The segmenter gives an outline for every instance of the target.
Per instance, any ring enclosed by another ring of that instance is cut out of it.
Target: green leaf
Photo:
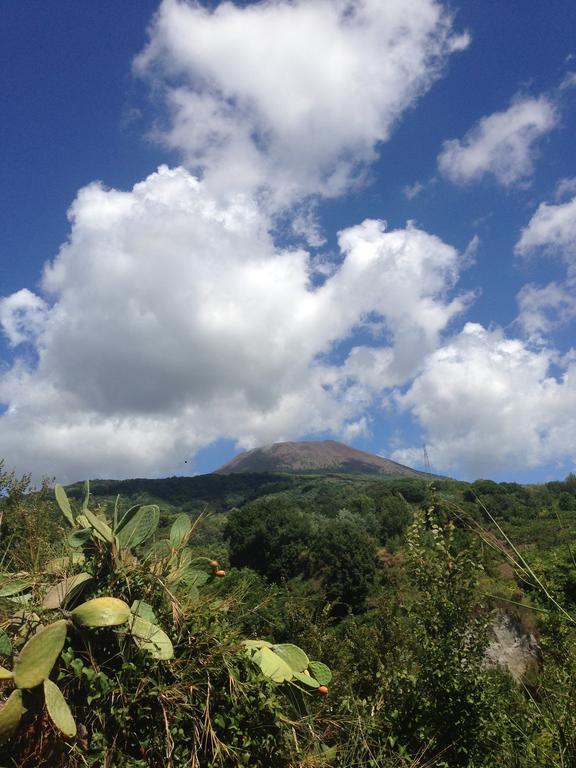
[[[310,661],[308,668],[312,676],[317,679],[320,685],[328,685],[332,679],[332,673],[329,667],[321,662],[317,661]]]
[[[298,672],[294,672],[294,679],[295,679],[309,687],[316,689],[320,687],[320,683],[313,677],[304,673]]]
[[[43,684],[46,707],[50,717],[58,729],[67,737],[72,738],[76,736],[77,729],[76,724],[69,707],[63,695],[57,685],[47,678]]]
[[[187,586],[191,586],[200,587],[204,585],[210,578],[209,574],[204,571],[191,569],[184,572],[183,580]]]
[[[85,528],[77,529],[71,532],[68,537],[68,541],[69,545],[73,548],[80,548],[89,541],[92,537],[92,528],[87,527]]]
[[[89,499],[90,495],[90,484],[89,480],[86,480],[84,486],[84,500],[83,498],[82,508],[83,512],[87,512],[85,511],[88,510]]]
[[[0,709],[0,744],[4,744],[13,736],[17,729],[21,719],[26,710],[23,706],[22,701],[22,690],[14,690]]]
[[[10,656],[12,653],[12,643],[9,636],[4,630],[0,630],[0,655],[5,656]]]
[[[54,560],[49,561],[45,567],[46,572],[51,573],[65,573],[68,569],[74,565],[80,565],[84,563],[85,559],[85,554],[81,553],[72,553],[72,555],[53,559]],[[74,535],[79,532],[71,532],[69,538]]]
[[[306,654],[298,647],[292,644],[278,644],[272,646],[272,650],[289,665],[292,670],[296,672],[302,672],[309,666],[309,660]]]
[[[183,512],[176,519],[172,525],[170,531],[170,542],[173,548],[178,548],[185,544],[191,532],[191,522],[189,516]]]
[[[98,597],[88,601],[79,606],[72,611],[71,617],[76,625],[94,628],[108,626],[116,626],[127,622],[131,615],[129,606],[122,600],[112,597]]]
[[[241,643],[248,648],[253,648],[260,649],[264,647],[272,648],[272,643],[264,640],[245,640]]]
[[[68,497],[65,490],[60,484],[56,484],[54,488],[55,497],[58,505],[62,513],[71,526],[74,527],[75,523],[74,516]]]
[[[193,559],[193,552],[189,549],[183,549],[180,554],[178,566],[179,569],[186,570],[189,566]]]
[[[138,616],[154,624],[155,624],[157,620],[152,606],[148,603],[141,600],[135,600],[132,604],[130,610],[134,616]]]
[[[137,513],[141,509],[142,505],[140,504],[136,504],[129,508],[122,516],[117,524],[114,529],[115,534],[119,534],[118,533]]]
[[[53,609],[60,608],[68,604],[87,586],[87,582],[94,578],[86,572],[65,578],[57,584],[52,587],[46,595],[42,603],[42,607],[46,609]]]
[[[83,515],[89,523],[92,528],[108,543],[113,543],[114,539],[114,535],[111,528],[109,526],[105,521],[98,517],[87,508],[83,510]]]
[[[253,658],[259,666],[263,674],[278,683],[289,681],[293,678],[293,671],[289,665],[279,656],[267,647],[262,647]]]
[[[28,589],[33,585],[33,581],[28,579],[17,579],[10,581],[5,581],[0,588],[0,597],[6,597],[15,595]]]
[[[143,543],[152,536],[158,525],[159,519],[159,509],[157,505],[145,505],[140,508],[128,522],[119,524],[119,530],[116,532],[120,545],[125,548],[133,548],[138,546]]]
[[[43,628],[30,639],[24,646],[18,657],[14,666],[14,683],[19,688],[33,688],[49,676],[54,665],[63,648],[67,632],[67,620],[60,620]]]
[[[155,659],[166,660],[171,659],[174,655],[173,645],[170,639],[162,629],[149,621],[138,616],[132,616],[129,621],[129,625],[131,633],[136,644],[142,649],[148,651]]]
[[[120,495],[118,494],[115,501],[114,505],[113,516],[113,530],[116,534],[117,531],[118,523],[118,513],[119,507]]]

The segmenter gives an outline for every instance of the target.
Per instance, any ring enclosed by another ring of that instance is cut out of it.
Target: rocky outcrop
[[[486,652],[486,663],[490,666],[499,666],[505,668],[516,681],[520,681],[531,667],[538,665],[540,657],[540,649],[535,635],[527,631],[518,617],[505,612],[496,615],[492,627],[493,636]]]

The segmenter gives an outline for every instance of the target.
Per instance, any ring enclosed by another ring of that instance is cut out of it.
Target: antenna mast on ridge
[[[428,474],[432,474],[431,470],[431,466],[427,449],[425,442],[422,445],[425,469]]]

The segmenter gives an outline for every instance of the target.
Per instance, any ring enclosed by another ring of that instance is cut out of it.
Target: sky
[[[480,477],[536,483],[563,477],[576,468],[576,41],[576,5],[570,0],[453,0],[269,0],[257,3],[87,0],[3,0],[0,27],[0,453],[8,468],[69,482],[89,477],[152,477],[210,472],[240,451],[282,440],[335,439],[422,469],[425,445],[433,471],[468,480]]]

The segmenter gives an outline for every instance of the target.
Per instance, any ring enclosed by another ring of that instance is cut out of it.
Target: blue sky
[[[189,4],[172,0],[131,3],[23,0],[5,5],[0,30],[0,144],[2,148],[0,252],[0,454],[12,468],[69,481],[89,476],[153,476],[210,471],[240,450],[279,440],[332,437],[419,467],[425,442],[434,470],[467,479],[483,476],[534,482],[563,476],[575,468],[576,451],[576,360],[573,349],[576,279],[576,46],[576,7],[569,0],[443,3],[432,0],[278,0],[257,4]]]

